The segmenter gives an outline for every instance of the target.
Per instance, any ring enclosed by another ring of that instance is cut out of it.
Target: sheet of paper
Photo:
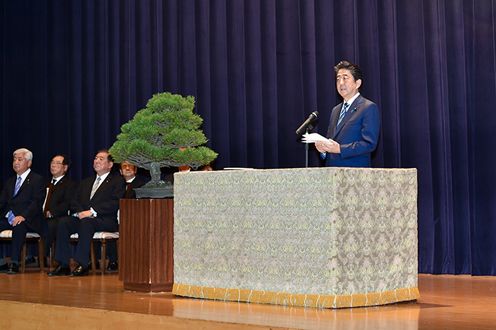
[[[331,139],[329,139],[317,133],[305,133],[304,135],[303,133],[302,140],[300,140],[304,143],[314,143],[318,141],[335,143],[336,142]]]

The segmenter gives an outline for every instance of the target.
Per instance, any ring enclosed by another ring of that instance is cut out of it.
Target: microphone
[[[317,119],[318,115],[318,111],[313,111],[315,112],[312,112],[302,125],[296,130],[296,134],[298,135],[302,135],[308,127],[309,126]]]

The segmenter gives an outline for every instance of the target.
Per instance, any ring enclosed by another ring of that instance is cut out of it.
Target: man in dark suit
[[[43,205],[43,213],[46,220],[47,230],[45,240],[45,250],[47,254],[50,250],[52,244],[56,239],[57,227],[60,219],[69,215],[70,205],[74,195],[76,186],[75,184],[67,174],[70,164],[70,159],[65,155],[60,154],[53,157],[50,163],[50,170],[52,178],[47,184],[45,201]]]
[[[113,159],[107,150],[101,150],[96,155],[93,162],[93,167],[97,176],[92,176],[81,181],[75,197],[71,203],[71,216],[61,219],[58,226],[55,258],[59,265],[56,269],[47,275],[52,276],[66,275],[79,276],[87,275],[89,271],[89,260],[90,246],[94,233],[98,231],[106,231],[113,232],[118,231],[117,213],[119,206],[119,199],[124,195],[125,187],[124,181],[119,174],[110,172],[113,165]],[[74,233],[78,233],[79,238],[74,257],[76,265],[71,274],[69,266],[70,252],[70,236]]]
[[[19,259],[22,246],[25,241],[27,231],[33,232],[42,233],[42,215],[41,208],[45,194],[44,181],[43,177],[31,171],[33,155],[31,151],[24,148],[16,150],[13,154],[13,168],[17,175],[7,180],[1,193],[0,198],[0,232],[4,230],[12,230],[11,255],[11,263],[0,266],[0,271],[10,274],[16,274],[19,270]]]
[[[137,167],[129,162],[124,160],[120,165],[120,173],[124,179],[126,183],[126,189],[123,198],[128,199],[132,199],[136,198],[136,194],[133,188],[138,188],[144,185],[148,181],[142,177],[137,175]],[[109,272],[118,271],[118,266],[117,249],[115,241],[111,240],[107,245],[107,250],[109,261],[109,263],[106,270]]]
[[[371,154],[376,148],[378,141],[380,130],[380,114],[376,104],[360,95],[359,90],[362,84],[362,79],[363,75],[359,66],[346,61],[341,61],[335,67],[337,92],[343,97],[343,102],[333,108],[327,133],[329,140],[315,143],[317,149],[325,161],[326,166],[351,167],[371,167]]]
[[[137,175],[137,167],[129,162],[124,160],[120,165],[120,173],[124,179],[126,183],[126,190],[125,194],[123,198],[130,199],[136,198],[136,194],[134,189],[142,186],[148,181],[142,177]]]

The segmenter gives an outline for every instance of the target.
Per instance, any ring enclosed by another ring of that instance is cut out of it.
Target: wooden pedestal
[[[119,277],[124,283],[124,289],[134,291],[149,292],[172,291],[173,282],[173,199],[120,199],[120,224],[119,257],[120,262]]]

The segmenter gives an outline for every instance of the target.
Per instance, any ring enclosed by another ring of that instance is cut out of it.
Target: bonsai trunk
[[[151,179],[146,185],[146,186],[151,187],[155,187],[160,186],[165,184],[166,183],[162,180],[161,179],[161,175],[160,164],[156,162],[152,162],[150,166],[149,172],[150,172]]]

